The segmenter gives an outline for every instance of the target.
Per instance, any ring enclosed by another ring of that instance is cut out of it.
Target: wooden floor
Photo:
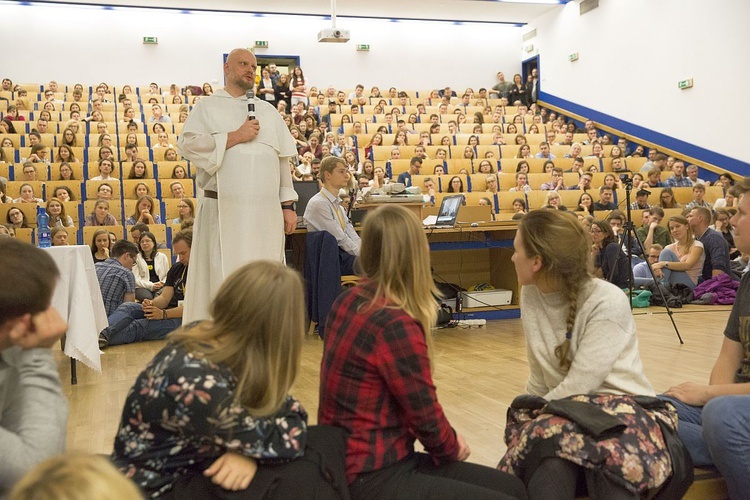
[[[520,319],[490,321],[486,327],[466,329],[455,328],[436,331],[436,365],[435,378],[439,398],[452,425],[465,436],[472,451],[469,461],[494,466],[504,452],[503,433],[507,406],[516,395],[523,393],[528,372],[522,325]],[[70,386],[70,366],[67,357],[58,352],[58,360],[65,393],[69,400],[68,448],[97,453],[110,453],[125,397],[135,378],[149,360],[162,346],[164,342],[150,342],[110,348],[102,356],[103,373],[100,375],[78,364],[78,385]],[[668,315],[660,308],[638,310],[635,318],[639,334],[641,353],[647,375],[657,392],[684,381],[706,382],[721,344],[729,308],[720,306],[696,308],[675,309],[673,317],[685,342],[680,346]],[[292,392],[308,409],[311,424],[316,421],[322,341],[309,336],[304,345],[301,373]]]

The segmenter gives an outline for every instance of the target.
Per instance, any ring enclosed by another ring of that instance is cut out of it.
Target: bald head
[[[224,65],[224,73],[226,77],[226,82],[225,90],[234,97],[238,97],[244,95],[247,90],[254,87],[257,62],[255,56],[248,49],[238,48],[230,52]]]

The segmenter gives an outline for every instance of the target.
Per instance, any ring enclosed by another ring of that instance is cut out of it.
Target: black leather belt
[[[214,199],[218,199],[218,195],[217,191],[205,190],[204,191],[204,197]]]

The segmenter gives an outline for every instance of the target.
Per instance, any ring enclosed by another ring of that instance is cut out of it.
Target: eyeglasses
[[[590,233],[593,234],[599,234],[603,232],[599,229],[592,228],[591,230],[590,228]]]

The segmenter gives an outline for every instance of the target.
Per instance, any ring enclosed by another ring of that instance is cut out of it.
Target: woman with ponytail
[[[498,466],[502,470],[515,473],[525,481],[530,498],[556,499],[573,498],[587,487],[590,498],[634,498],[659,489],[670,475],[671,460],[656,418],[672,423],[675,410],[660,403],[643,372],[635,326],[626,295],[614,285],[593,276],[590,238],[578,220],[565,212],[538,209],[521,218],[514,244],[513,260],[521,286],[521,306],[530,372],[526,390],[533,396],[521,396],[511,405],[505,437],[509,449]],[[610,438],[592,437],[591,424],[605,422],[614,415],[617,419]],[[645,396],[659,408],[642,408],[632,396]]]

